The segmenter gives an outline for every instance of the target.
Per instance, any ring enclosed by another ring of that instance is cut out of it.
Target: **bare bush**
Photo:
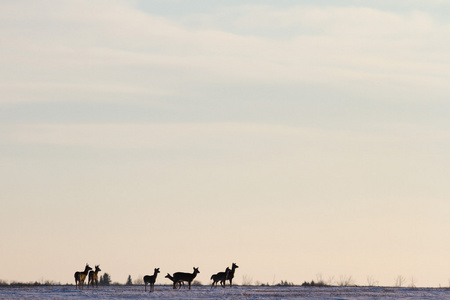
[[[405,277],[401,275],[398,275],[396,279],[395,280],[395,287],[402,287],[405,282]]]
[[[253,284],[253,280],[250,276],[246,275],[243,275],[242,278],[242,285],[247,286],[251,285]]]
[[[340,286],[354,286],[355,284],[353,279],[352,276],[345,275],[341,275],[337,283]]]
[[[331,286],[335,283],[335,279],[334,276],[330,276],[326,281],[321,273],[317,273],[319,274],[316,274],[316,280],[315,282],[313,281],[316,286]]]
[[[410,280],[410,282],[409,287],[412,288],[416,288],[416,281],[414,277],[412,276]]]
[[[376,280],[375,280],[373,276],[367,276],[367,282],[369,287],[377,286],[380,283]]]
[[[319,274],[316,274],[316,280],[315,284],[319,286],[323,286],[326,285],[325,280],[324,281],[323,277],[321,273],[317,273]]]

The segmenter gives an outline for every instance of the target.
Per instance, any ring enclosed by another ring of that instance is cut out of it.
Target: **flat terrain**
[[[450,299],[450,289],[420,288],[363,287],[328,287],[324,288],[312,287],[277,287],[273,286],[257,287],[252,286],[248,287],[238,286],[231,288],[216,288],[212,289],[208,286],[195,286],[190,290],[186,289],[174,290],[169,286],[155,286],[155,293],[144,293],[144,286],[118,286],[102,287],[95,289],[75,290],[75,286],[49,286],[45,287],[0,287],[0,299],[144,299],[148,298],[155,299],[249,299],[361,299],[438,299]]]

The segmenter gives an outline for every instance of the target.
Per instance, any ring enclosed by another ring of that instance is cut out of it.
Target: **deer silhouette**
[[[226,280],[229,280],[230,282],[230,287],[232,287],[232,281],[234,277],[235,269],[240,267],[235,264],[237,263],[232,263],[232,267],[230,271],[228,273],[225,280],[225,286],[226,284]]]
[[[211,276],[211,280],[213,280],[213,282],[211,286],[211,289],[213,286],[217,287],[217,283],[220,282],[221,285],[224,289],[225,287],[225,281],[227,277],[227,276],[230,271],[229,267],[227,267],[225,271],[226,272],[220,272],[215,274]]]
[[[156,279],[158,273],[160,273],[159,268],[155,268],[154,270],[154,274],[152,275],[146,275],[143,277],[145,285],[145,292],[146,290],[147,284],[150,284],[150,292],[153,292],[154,290],[154,286]]]
[[[198,269],[194,267],[193,270],[194,270],[192,274],[190,273],[177,272],[173,274],[173,288],[175,289],[176,282],[181,282],[185,281],[188,282],[189,286],[189,289],[191,289],[191,284],[194,279],[198,273],[200,273]]]
[[[98,267],[100,266],[98,265],[95,266],[95,271],[90,271],[88,277],[88,282],[87,287],[89,287],[89,284],[92,283],[92,287],[94,287],[94,282],[95,284],[95,286],[98,287],[98,272],[102,270]]]
[[[180,287],[185,285],[184,284],[183,281],[181,281],[175,282],[175,280],[168,272],[167,275],[164,277],[167,278],[172,281],[175,286],[178,286],[178,288],[182,288]]]
[[[83,272],[75,272],[74,276],[76,285],[76,289],[83,289],[84,282],[87,275],[90,270],[92,270],[92,269],[87,263]]]

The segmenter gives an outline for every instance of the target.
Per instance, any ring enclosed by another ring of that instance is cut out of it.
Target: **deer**
[[[226,280],[229,280],[230,282],[230,287],[232,287],[232,281],[234,277],[235,269],[239,267],[239,266],[236,265],[236,263],[232,263],[232,268],[228,273],[224,282],[225,286],[226,284]]]
[[[173,288],[175,289],[176,282],[180,282],[184,281],[188,282],[189,286],[189,289],[191,289],[191,284],[194,279],[198,273],[200,273],[198,269],[194,267],[193,270],[194,270],[192,274],[190,273],[177,272],[173,274],[173,283],[174,281]]]
[[[178,286],[178,288],[181,288],[182,285],[184,288],[184,284],[183,281],[174,282],[176,281],[174,279],[168,272],[167,275],[164,277],[167,278],[172,281],[175,286]]]
[[[155,268],[154,270],[154,274],[152,275],[145,275],[143,278],[145,285],[145,292],[146,290],[147,284],[151,285],[150,286],[150,292],[153,292],[154,290],[154,286],[158,272],[159,274],[160,272],[159,268]]]
[[[94,287],[94,282],[95,284],[95,285],[98,289],[98,272],[102,270],[98,267],[100,266],[98,265],[95,266],[95,271],[90,271],[88,277],[88,283],[87,287],[89,287],[89,284],[92,283],[92,287]]]
[[[84,282],[87,275],[90,270],[92,270],[92,269],[87,263],[83,272],[75,272],[74,276],[76,285],[76,289],[83,289]]]
[[[211,280],[213,280],[213,282],[211,286],[211,289],[213,286],[217,287],[217,283],[220,282],[221,285],[224,289],[225,287],[225,281],[227,277],[227,276],[230,271],[229,267],[227,267],[225,271],[226,272],[220,272],[215,274],[211,276]]]

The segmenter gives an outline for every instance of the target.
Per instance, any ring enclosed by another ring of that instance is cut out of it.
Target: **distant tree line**
[[[313,280],[310,282],[306,282],[308,281],[303,282],[302,286],[311,287],[309,286],[313,287],[315,286],[318,287],[323,287],[330,286],[321,281],[320,282],[316,282]]]
[[[50,281],[49,280],[43,281],[25,282],[21,282],[13,281],[9,283],[3,280],[0,280],[0,286],[11,286],[15,287],[30,286],[46,286],[61,285],[61,283],[60,282]]]
[[[293,282],[289,282],[286,280],[287,281],[280,280],[282,281],[275,286],[294,286],[294,283]]]
[[[111,285],[112,279],[111,281],[111,277],[108,273],[104,273],[104,274],[100,276],[99,281],[99,285],[106,286],[107,286]]]

